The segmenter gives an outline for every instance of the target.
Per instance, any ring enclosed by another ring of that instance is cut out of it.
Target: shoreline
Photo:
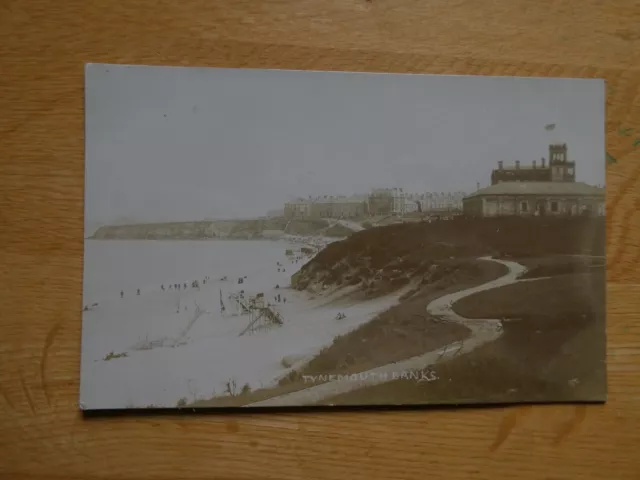
[[[123,299],[111,292],[112,299],[102,298],[96,307],[83,312],[82,400],[85,409],[114,408],[144,408],[150,405],[174,408],[180,399],[210,398],[214,391],[219,395],[223,393],[225,383],[234,378],[240,388],[245,385],[253,389],[272,384],[289,370],[282,365],[290,358],[309,358],[332,342],[334,338],[374,318],[376,314],[392,305],[395,299],[386,299],[342,305],[324,305],[331,294],[317,296],[290,288],[290,277],[334,239],[291,236],[268,244],[273,246],[263,253],[261,248],[252,249],[256,264],[244,259],[243,248],[238,251],[239,257],[213,256],[227,261],[229,275],[227,282],[218,277],[224,270],[210,273],[210,281],[200,287],[169,291],[160,289],[160,281],[147,282],[147,287],[138,296],[130,287]],[[284,318],[283,326],[242,336],[241,332],[248,326],[251,317],[233,312],[231,294],[244,289],[246,297],[252,297],[261,292]],[[136,250],[144,247],[142,242],[136,242],[133,251],[119,242],[100,242],[99,245],[115,245],[136,263]],[[286,255],[287,245],[297,252],[306,245],[315,251],[296,264],[296,260]],[[340,322],[334,321],[338,312],[347,312],[348,318]],[[286,299],[283,303],[273,302],[278,293]],[[287,271],[278,273],[277,261],[286,267]],[[236,276],[248,276],[242,284],[236,283]],[[164,245],[159,252],[170,252],[166,242],[158,242]],[[226,315],[220,312],[221,299],[227,308]],[[198,252],[187,248],[183,250],[198,257]],[[141,267],[143,273],[152,276],[151,272]],[[123,271],[116,264],[114,272]],[[159,260],[163,254],[150,257]],[[241,242],[228,241],[229,245]]]

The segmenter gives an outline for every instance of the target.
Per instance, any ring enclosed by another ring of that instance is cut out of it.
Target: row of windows
[[[561,174],[562,172],[562,167],[554,167],[554,172],[557,174]],[[573,175],[574,170],[573,168],[569,168],[568,167],[567,172],[569,175]]]
[[[550,208],[551,212],[555,212],[554,213],[559,211],[559,207],[558,202],[554,201],[552,202],[551,203]],[[520,208],[521,212],[528,212],[528,203],[526,202],[521,202]]]

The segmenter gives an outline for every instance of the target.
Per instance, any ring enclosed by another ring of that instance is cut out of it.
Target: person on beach
[[[284,298],[283,296],[283,303],[287,304],[286,303],[286,301],[287,301],[285,296]]]
[[[161,286],[161,290],[164,291],[165,289],[163,283]]]
[[[124,292],[121,290],[120,295],[122,299],[124,295]]]
[[[139,297],[140,293],[140,289],[137,289],[137,294]]]
[[[187,287],[187,283],[184,283],[184,288],[185,290],[189,287]]]

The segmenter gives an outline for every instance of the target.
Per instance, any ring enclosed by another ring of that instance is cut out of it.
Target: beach
[[[294,367],[308,360],[337,336],[347,333],[397,302],[397,294],[365,302],[332,304],[330,294],[315,296],[290,289],[290,277],[312,258],[312,254],[304,255],[300,248],[321,248],[331,240],[321,238],[287,237],[281,240],[226,241],[165,241],[87,240],[84,285],[81,407],[89,409],[118,408],[175,407],[180,401],[189,403],[229,393],[229,389],[253,389],[271,386]],[[282,324],[268,324],[254,330],[248,327],[254,317],[244,312],[241,304],[256,300],[256,295],[261,305],[278,315]],[[335,320],[339,313],[344,319]]]

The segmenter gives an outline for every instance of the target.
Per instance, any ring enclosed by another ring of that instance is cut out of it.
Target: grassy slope
[[[354,233],[346,239],[329,245],[297,273],[292,280],[294,288],[301,290],[318,285],[337,286],[362,282],[372,296],[388,293],[406,284],[408,279],[422,276],[434,265],[446,259],[466,258],[487,255],[518,258],[554,255],[577,254],[604,255],[605,237],[604,220],[599,218],[587,218],[577,217],[568,219],[526,218],[474,219],[461,218],[449,221],[409,223],[373,228]]]
[[[324,234],[325,236],[330,237],[338,238],[347,237],[353,233],[353,230],[338,223],[336,223],[327,229]]]
[[[527,267],[527,271],[522,278],[534,278],[554,276],[564,274],[572,274],[596,272],[605,269],[605,262],[604,258],[559,256],[550,256],[541,258],[528,258],[516,259],[516,261]]]
[[[410,298],[380,314],[371,321],[344,335],[336,338],[332,344],[324,349],[299,371],[294,371],[288,376],[282,379],[277,387],[258,390],[245,395],[216,397],[211,399],[197,402],[194,406],[239,406],[302,389],[310,386],[301,381],[302,375],[335,374],[356,373],[421,354],[466,337],[469,333],[468,329],[459,325],[434,322],[426,312],[426,307],[430,301],[442,295],[489,281],[506,273],[506,267],[496,263],[475,260],[461,261],[449,264],[450,269],[430,284],[421,286]]]
[[[559,256],[552,261],[540,260],[540,256],[576,254],[604,255],[604,224],[602,219],[577,218],[569,219],[537,219],[499,218],[495,219],[471,219],[395,225],[368,229],[327,247],[292,280],[297,289],[306,289],[314,282],[337,287],[362,283],[366,296],[374,296],[396,290],[412,280],[421,282],[421,291],[350,334],[336,339],[300,372],[293,373],[273,389],[263,389],[244,396],[215,398],[197,405],[241,405],[302,388],[299,377],[305,375],[357,372],[422,353],[464,335],[458,326],[436,324],[417,315],[424,313],[428,301],[436,296],[468,287],[500,276],[503,272],[494,271],[474,259],[481,255],[494,255],[519,259],[533,268],[532,275],[585,271],[585,267],[563,266],[556,268]],[[492,349],[497,353],[511,349],[509,342],[525,341],[515,353],[526,351],[526,340],[539,330],[542,345],[559,347],[566,340],[574,343],[573,351],[579,354],[587,341],[596,349],[599,327],[580,323],[584,319],[576,312],[578,320],[567,321],[564,333],[558,335],[546,322],[548,316],[535,317],[535,322],[515,322],[508,324],[501,340],[439,368],[454,369],[460,381],[437,382],[438,388],[423,392],[424,385],[407,384],[399,388],[397,383],[374,387],[375,396],[368,389],[325,401],[329,403],[372,403],[478,401],[504,400],[505,390],[533,400],[537,391],[548,397],[559,392],[543,388],[549,381],[541,381],[537,370],[523,370],[517,355],[512,362],[496,365]],[[556,294],[539,297],[528,283],[516,296],[521,316],[536,310],[541,303],[553,301]],[[553,351],[540,355],[540,361],[556,361],[559,357]],[[464,301],[474,301],[493,308],[500,302],[479,300],[470,297]],[[568,286],[578,290],[586,286],[584,277],[578,284],[568,282]],[[579,312],[585,305],[575,301],[571,311]],[[513,387],[503,388],[507,384],[519,384],[521,388]],[[496,369],[495,376],[488,369]]]
[[[462,300],[453,306],[460,315],[479,318],[503,317],[512,320],[505,321],[504,334],[496,341],[485,345],[468,354],[442,363],[433,367],[439,380],[420,383],[408,380],[399,380],[326,399],[322,403],[347,404],[387,404],[408,403],[421,404],[548,401],[603,400],[606,386],[605,348],[604,271],[585,274],[559,275],[553,278],[517,284],[473,295]]]
[[[434,322],[426,312],[426,307],[431,300],[448,293],[490,281],[506,273],[506,268],[498,264],[474,260],[461,261],[438,280],[424,286],[410,298],[380,314],[376,318],[343,336],[337,337],[331,345],[320,352],[300,373],[306,375],[356,373],[427,352],[441,346],[466,337],[469,333],[468,329],[459,325]]]

